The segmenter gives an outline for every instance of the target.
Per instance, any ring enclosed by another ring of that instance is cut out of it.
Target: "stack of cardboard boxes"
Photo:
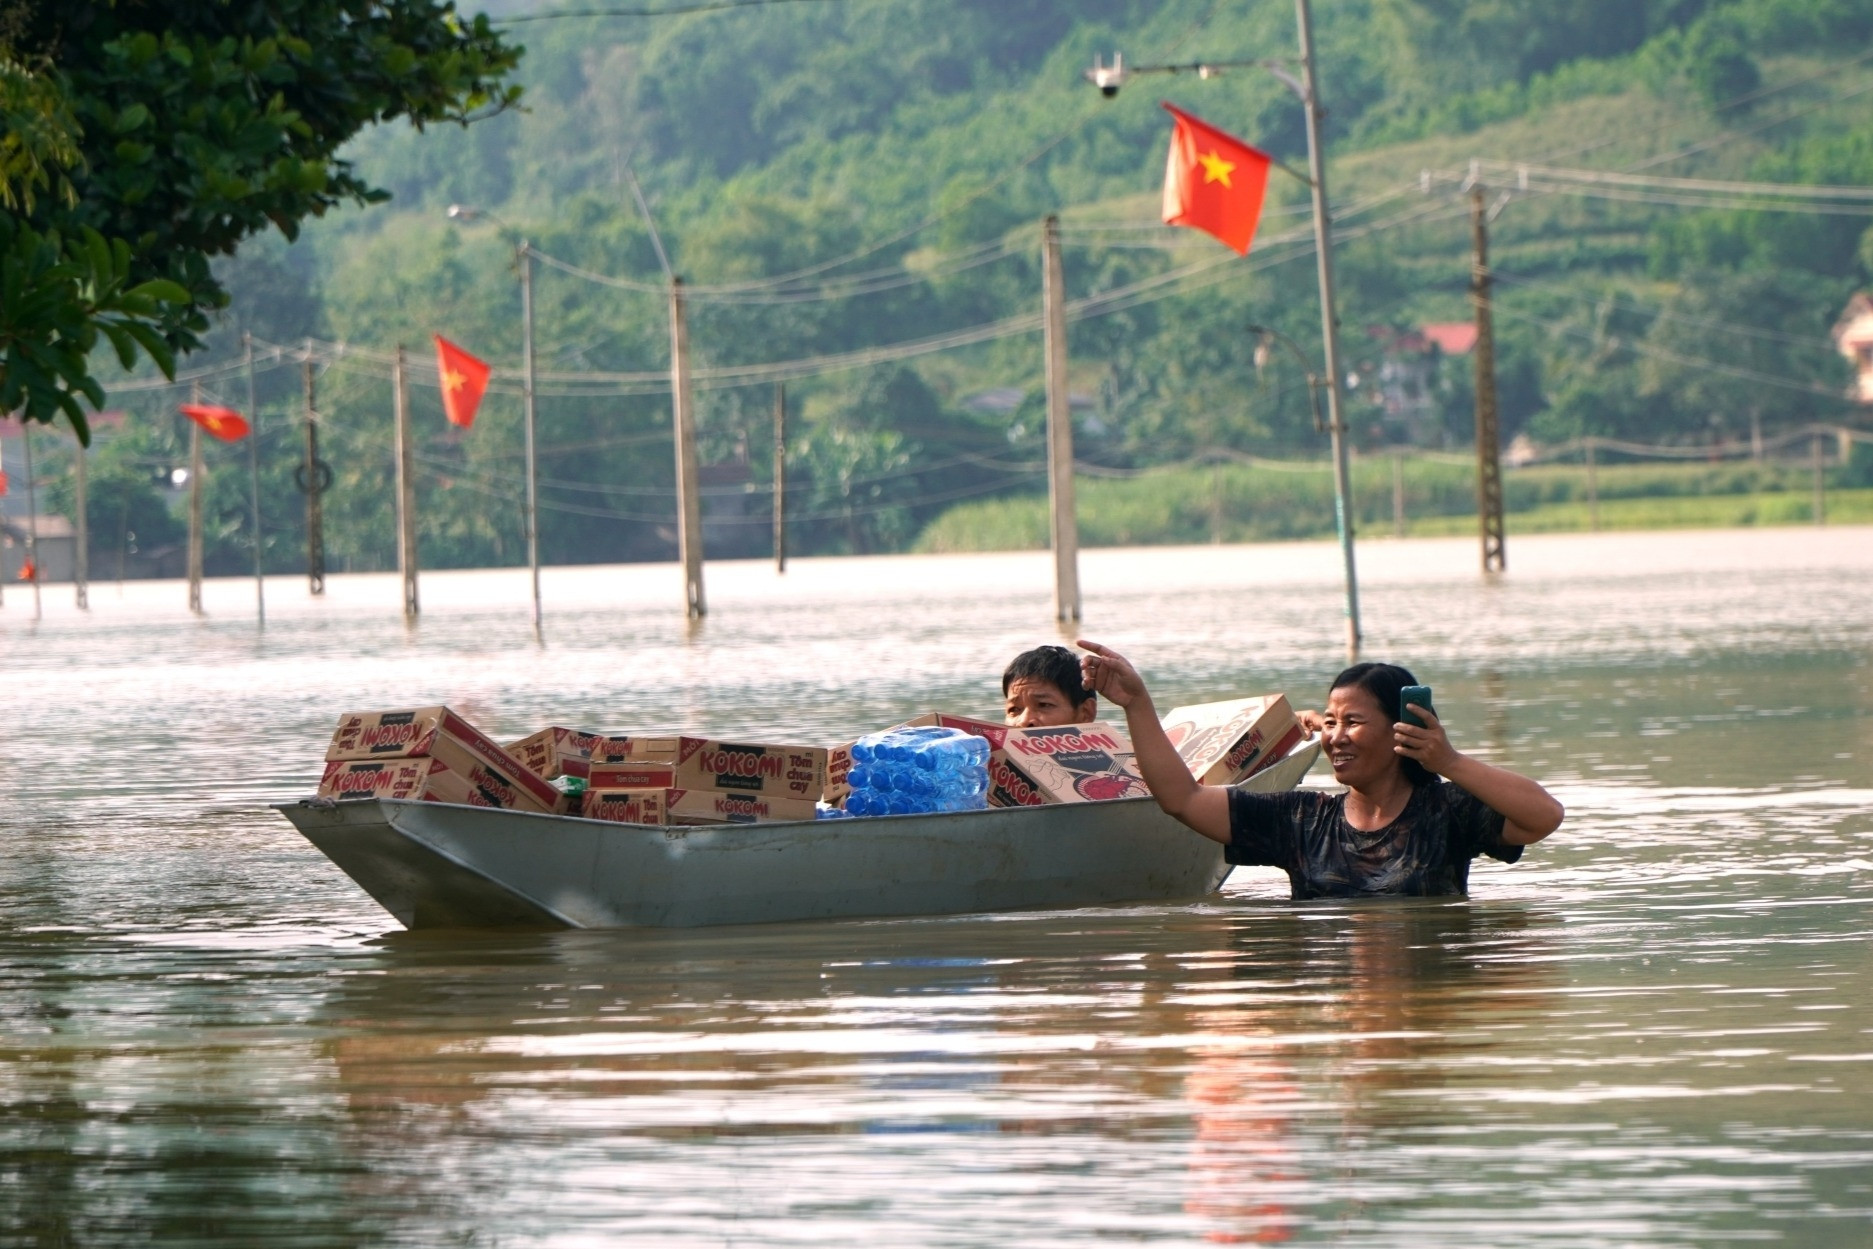
[[[551,813],[561,809],[559,791],[450,709],[439,706],[406,711],[353,713],[342,717],[329,747],[319,795],[337,799],[380,797],[408,799]]]
[[[626,820],[633,823],[705,824],[814,819],[827,782],[827,751],[818,747],[738,743],[680,736],[602,738],[593,750],[583,812],[589,818]]]
[[[610,736],[553,726],[502,748],[445,706],[396,712],[353,713],[342,717],[330,747],[319,793],[334,799],[386,797],[564,814],[639,824],[717,824],[814,819],[819,801],[839,807],[850,792],[851,742],[827,750],[805,746],[738,743],[683,736]],[[988,802],[995,807],[1090,802],[1149,796],[1126,733],[1107,722],[1025,729],[932,712],[903,725],[951,727],[983,737],[990,743]],[[1304,734],[1285,696],[1273,695],[1175,708],[1165,718],[1166,733],[1199,782],[1236,784],[1288,753]]]

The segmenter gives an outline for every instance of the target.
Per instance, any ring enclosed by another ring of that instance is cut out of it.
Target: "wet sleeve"
[[[1225,861],[1238,866],[1267,866],[1289,869],[1296,860],[1295,848],[1299,841],[1300,803],[1319,796],[1311,793],[1259,794],[1231,788],[1229,792],[1230,840],[1225,849]]]
[[[1507,822],[1504,816],[1459,786],[1446,782],[1444,786],[1452,827],[1453,841],[1466,860],[1482,854],[1505,863],[1516,863],[1520,858],[1525,847],[1504,842],[1503,835]]]

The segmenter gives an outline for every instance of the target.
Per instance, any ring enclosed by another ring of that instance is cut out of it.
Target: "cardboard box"
[[[1076,803],[1149,796],[1149,790],[1137,768],[1127,734],[1104,721],[1085,724],[1007,730],[1001,751],[1006,769],[1047,803]],[[1029,805],[1024,800],[1009,805]],[[1027,791],[1016,790],[1018,799]]]
[[[630,763],[666,765],[674,769],[675,788],[752,794],[802,800],[811,805],[821,797],[826,781],[828,751],[817,747],[734,743],[697,738],[673,737],[634,737],[627,739],[626,748]]]
[[[605,735],[554,726],[509,744],[504,749],[520,763],[547,781],[562,775],[587,779],[592,746]]]
[[[328,761],[428,757],[439,758],[453,771],[467,777],[479,763],[494,781],[521,794],[517,808],[551,812],[558,808],[560,795],[548,782],[523,766],[511,754],[448,708],[439,706],[403,711],[351,713],[342,716],[326,755]]]
[[[681,825],[704,825],[806,820],[816,819],[816,801],[778,796],[678,788],[656,789],[628,789],[611,788],[587,790],[585,812],[587,818],[622,820],[626,822]]]
[[[318,790],[319,795],[341,801],[375,798],[390,798],[520,810],[534,810],[524,792],[477,760],[465,757],[454,761],[466,765],[460,769],[434,755],[376,760],[340,760],[327,762]]]
[[[926,727],[954,728],[988,739],[992,750],[999,747],[1008,727],[1002,724],[933,712],[908,720],[891,728]],[[851,791],[847,779],[851,766],[851,748],[854,742],[845,742],[828,751],[826,784],[822,792],[823,801],[841,807]],[[993,767],[991,763],[991,805],[996,805],[993,801]],[[999,805],[1022,805],[1017,803],[1005,803]]]
[[[1173,708],[1163,719],[1166,733],[1200,783],[1218,785],[1236,784],[1288,753],[1305,735],[1285,695],[1276,694]]]
[[[622,735],[605,735],[596,737],[589,747],[589,762],[593,764],[606,763],[622,763],[630,760],[630,737]]]
[[[584,794],[580,813],[586,818],[636,824],[667,825],[666,791],[659,789],[589,789]]]
[[[677,787],[676,768],[670,764],[643,763],[627,761],[615,763],[595,763],[590,765],[588,788],[630,790],[663,790]]]

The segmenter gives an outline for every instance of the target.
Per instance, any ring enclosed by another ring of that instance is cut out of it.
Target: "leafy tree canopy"
[[[101,335],[129,368],[141,350],[172,374],[175,354],[198,346],[210,312],[229,302],[209,263],[270,226],[293,239],[303,222],[345,202],[370,203],[387,198],[337,155],[342,145],[371,124],[402,118],[418,128],[438,122],[464,123],[514,106],[520,88],[503,84],[521,55],[480,16],[465,22],[447,0],[11,0],[0,7],[0,275],[5,297],[0,326],[0,406],[48,423],[62,410],[83,439],[89,437],[79,395],[96,407],[104,401],[88,360]]]

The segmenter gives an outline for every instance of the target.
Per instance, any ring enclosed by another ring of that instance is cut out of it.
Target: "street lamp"
[[[1084,76],[1111,99],[1133,75],[1191,72],[1206,80],[1230,68],[1256,67],[1267,70],[1293,92],[1304,107],[1309,158],[1309,176],[1302,179],[1310,186],[1316,244],[1330,433],[1334,466],[1336,526],[1344,565],[1346,609],[1346,648],[1349,663],[1357,661],[1361,640],[1352,515],[1350,509],[1350,473],[1341,388],[1343,381],[1339,350],[1323,152],[1319,132],[1322,110],[1319,102],[1309,0],[1295,0],[1302,73],[1297,79],[1280,60],[1254,60],[1137,66],[1127,66],[1117,53],[1110,67],[1097,60]]]
[[[516,242],[516,263],[519,273],[523,323],[523,398],[526,489],[525,526],[533,599],[533,622],[537,641],[543,641],[543,620],[538,543],[535,431],[535,375],[534,322],[532,292],[532,250],[524,236]],[[467,223],[485,217],[509,234],[519,234],[501,218],[490,211],[452,203],[447,210],[448,219]]]
[[[1269,363],[1272,355],[1271,344],[1278,342],[1292,355],[1301,366],[1307,383],[1311,414],[1316,432],[1327,432],[1327,426],[1321,419],[1318,396],[1322,381],[1301,349],[1291,338],[1277,330],[1256,324],[1245,326],[1250,333],[1257,335],[1258,341],[1253,358],[1259,376]]]

